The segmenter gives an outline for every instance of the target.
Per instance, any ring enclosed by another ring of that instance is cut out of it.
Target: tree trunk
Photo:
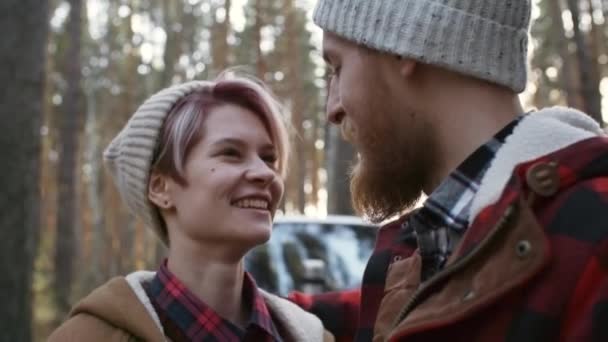
[[[582,87],[582,94],[584,101],[584,108],[587,113],[602,126],[604,125],[601,110],[601,95],[599,91],[599,85],[597,80],[594,80],[593,70],[592,66],[594,62],[589,53],[584,34],[580,29],[579,25],[580,14],[579,5],[577,0],[568,0],[568,6],[572,15],[574,38],[577,48],[577,56],[580,75],[580,79]]]
[[[230,18],[231,0],[225,0],[225,2],[221,8],[215,9],[217,10],[224,9],[226,14],[223,22],[217,22],[215,17],[214,20],[214,27],[212,29],[212,39],[213,45],[211,50],[212,54],[213,67],[216,72],[222,71],[230,65],[229,56],[229,49],[228,38],[230,31]]]
[[[552,39],[559,47],[559,53],[562,59],[563,63],[560,80],[562,89],[566,94],[566,103],[571,107],[583,110],[584,105],[580,89],[580,79],[577,75],[577,61],[569,50],[568,47],[571,39],[567,39],[561,14],[562,10],[559,0],[548,0],[549,14],[552,20],[551,31]]]
[[[32,283],[33,263],[37,250],[40,222],[40,193],[39,180],[41,139],[40,134],[43,103],[46,49],[48,36],[48,2],[44,0],[5,0],[0,3],[0,31],[4,33],[0,43],[0,79],[6,87],[0,92],[0,127],[5,128],[0,136],[3,163],[0,180],[0,228],[0,287],[4,294],[0,314],[0,321],[4,323],[0,333],[0,341],[32,341],[31,327],[32,311]]]
[[[328,214],[352,215],[354,211],[352,207],[350,190],[349,173],[355,157],[355,152],[352,146],[341,138],[339,127],[329,124],[327,138],[328,144],[327,157],[328,183],[327,181],[328,201]]]
[[[65,69],[66,73],[67,87],[64,105],[64,112],[61,118],[59,134],[59,142],[60,148],[58,170],[58,184],[59,188],[57,202],[61,204],[57,217],[57,227],[55,259],[55,303],[57,311],[57,319],[63,320],[69,311],[71,305],[70,298],[74,275],[74,261],[76,257],[76,209],[77,163],[79,130],[81,119],[81,65],[80,61],[81,47],[82,15],[82,0],[70,0],[70,9],[69,20],[67,24],[67,31],[69,39]]]
[[[605,53],[606,46],[605,37],[603,30],[603,26],[595,19],[594,12],[596,9],[601,13],[603,18],[602,22],[605,26],[605,20],[602,3],[591,0],[587,0],[589,14],[592,18],[591,41],[591,52],[593,63],[596,69],[598,69],[598,57]],[[599,75],[598,73],[593,75]]]
[[[291,181],[289,190],[294,207],[299,213],[304,213],[306,202],[306,195],[304,191],[304,185],[306,182],[306,136],[303,127],[304,118],[306,107],[304,96],[303,83],[303,78],[301,74],[300,51],[298,44],[298,33],[296,27],[296,14],[292,2],[286,1],[283,8],[285,17],[285,31],[288,48],[286,52],[288,71],[289,98],[291,99],[291,122],[295,135],[292,158],[290,174]]]
[[[163,58],[164,69],[161,75],[159,89],[167,87],[171,85],[173,77],[175,73],[175,65],[181,53],[181,44],[180,46],[181,31],[177,31],[175,25],[179,20],[175,3],[177,1],[171,0],[162,0],[163,28],[166,34],[166,40]]]
[[[319,203],[319,198],[318,196],[320,187],[319,170],[321,166],[321,155],[319,150],[317,147],[316,142],[320,139],[319,135],[320,131],[320,122],[318,113],[316,107],[312,118],[313,122],[312,126],[313,132],[312,136],[311,141],[308,146],[308,151],[309,157],[311,161],[310,175],[311,181],[311,203],[317,208]]]
[[[121,110],[125,113],[134,113],[137,107],[137,98],[136,94],[137,88],[137,67],[139,63],[139,58],[134,46],[124,56],[122,74],[122,83],[124,86],[121,98]],[[120,228],[120,259],[120,273],[124,273],[131,272],[135,266],[135,233],[136,225],[135,218],[128,214],[127,221]],[[134,1],[131,1],[131,12],[124,20],[122,29],[127,44],[132,45],[132,40],[134,33],[132,29],[132,23],[133,13],[137,11]]]
[[[98,117],[97,106],[96,89],[92,89],[87,95],[87,105],[86,124],[85,129],[88,139],[86,139],[86,159],[91,169],[90,180],[88,186],[88,199],[91,210],[91,221],[92,229],[90,266],[88,270],[89,274],[88,286],[99,286],[103,280],[105,274],[103,264],[104,253],[107,239],[104,214],[104,204],[103,200],[104,186],[103,168],[101,164],[102,147],[101,146],[101,132]]]
[[[589,32],[590,46],[590,58],[592,62],[590,66],[592,83],[597,85],[598,89],[600,118],[603,119],[601,111],[602,111],[602,96],[599,89],[602,78],[602,69],[600,63],[600,56],[605,53],[605,35],[603,31],[603,27],[595,19],[594,12],[596,8],[603,15],[601,4],[597,4],[592,0],[588,0],[588,12],[592,19],[591,31]],[[602,24],[605,25],[605,18],[602,18]]]
[[[261,31],[264,25],[263,20],[263,12],[264,8],[263,4],[263,0],[255,0],[255,23],[253,28],[254,40],[254,48],[256,52],[255,71],[256,76],[263,81],[267,70],[262,50],[261,49],[261,44],[262,40]]]

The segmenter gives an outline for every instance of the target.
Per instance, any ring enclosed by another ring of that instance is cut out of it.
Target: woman
[[[50,341],[120,341],[135,340],[160,341],[319,341],[332,339],[319,320],[288,301],[269,294],[257,288],[254,281],[243,268],[243,257],[252,248],[267,241],[271,233],[273,217],[283,193],[283,182],[288,154],[287,132],[281,118],[280,107],[265,88],[246,78],[222,76],[214,82],[191,82],[166,89],[153,96],[142,105],[105,151],[104,158],[126,203],[168,246],[168,257],[157,272],[138,272],[111,280],[77,304],[67,321],[51,335]]]

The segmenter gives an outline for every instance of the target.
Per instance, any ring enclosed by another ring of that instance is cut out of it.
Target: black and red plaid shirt
[[[499,149],[503,146],[506,138],[510,136],[517,125],[525,116],[520,115],[474,152],[453,171],[447,177],[429,196],[422,207],[412,215],[404,224],[403,230],[414,233],[422,262],[421,281],[427,280],[442,269],[456,246],[464,235],[469,225],[469,212],[471,204],[477,193],[482,179]],[[409,229],[405,225],[409,225],[413,228]]]
[[[520,116],[505,127],[492,138],[474,152],[453,171],[427,199],[422,208],[404,217],[381,228],[378,237],[374,251],[368,262],[363,278],[361,290],[325,294],[309,298],[305,295],[298,293],[291,294],[290,298],[304,308],[318,315],[328,329],[339,341],[371,341],[373,336],[373,327],[383,293],[388,268],[391,263],[411,255],[415,249],[419,249],[423,262],[421,275],[424,280],[440,270],[451,252],[466,230],[468,224],[467,217],[471,202],[478,189],[480,180],[487,170],[496,153],[524,116]],[[353,322],[358,323],[356,332],[352,330]],[[338,322],[332,317],[348,317]],[[360,306],[366,309],[360,311]]]
[[[204,341],[208,342],[217,341],[282,341],[263,298],[257,289],[255,282],[249,274],[245,273],[243,288],[243,299],[250,308],[251,315],[244,330],[218,315],[215,311],[199,299],[173,274],[169,271],[166,260],[161,266],[154,279],[145,287],[148,296],[158,314],[166,336],[172,341],[176,342],[183,341]]]
[[[492,307],[494,311],[476,316],[469,327],[463,323],[464,329],[446,329],[443,338],[427,340],[444,340],[450,338],[465,340],[473,327],[483,327],[488,340],[531,341],[547,341],[558,340],[558,334],[565,341],[584,341],[591,340],[580,336],[594,336],[594,341],[608,341],[608,224],[608,138],[597,138],[579,143],[542,158],[560,161],[559,173],[564,191],[551,202],[542,206],[536,214],[540,224],[544,227],[555,255],[543,276],[532,281],[521,291],[528,291],[529,296],[519,295],[516,304],[503,302]],[[290,294],[290,299],[321,318],[326,328],[333,333],[337,341],[369,341],[373,340],[374,326],[381,301],[384,296],[386,278],[390,265],[395,261],[410,257],[419,247],[414,229],[409,225],[402,224],[410,217],[407,215],[380,228],[375,248],[366,268],[360,290],[329,293],[313,296],[297,293]],[[523,190],[520,184],[525,182],[525,172],[535,161],[520,166],[507,186],[502,197],[519,195]],[[486,209],[478,215],[478,226],[484,224],[485,212],[499,212],[504,207],[497,204]],[[560,330],[560,324],[565,324],[565,328]]]

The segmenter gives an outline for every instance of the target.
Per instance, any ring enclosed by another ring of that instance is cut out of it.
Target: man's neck
[[[517,95],[498,87],[491,86],[481,83],[474,83],[464,87],[444,90],[440,92],[440,100],[435,102],[434,108],[430,109],[435,113],[439,143],[438,163],[431,179],[425,190],[430,193],[454,170],[469,156],[478,148],[487,142],[499,131],[524,111]]]

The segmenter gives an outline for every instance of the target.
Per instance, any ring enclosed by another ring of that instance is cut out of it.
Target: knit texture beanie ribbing
[[[314,22],[324,30],[332,32],[350,41],[378,50],[414,59],[426,63],[509,87],[517,93],[524,91],[527,80],[527,61],[528,31],[531,13],[530,0],[319,0],[314,12]]]
[[[147,99],[136,111],[119,134],[114,138],[104,152],[104,161],[112,176],[123,200],[127,205],[133,214],[141,218],[146,225],[154,231],[164,244],[168,245],[168,238],[156,207],[148,200],[148,186],[154,154],[158,145],[162,126],[168,114],[178,100],[195,91],[211,86],[211,82],[199,81],[193,81],[164,89]]]

